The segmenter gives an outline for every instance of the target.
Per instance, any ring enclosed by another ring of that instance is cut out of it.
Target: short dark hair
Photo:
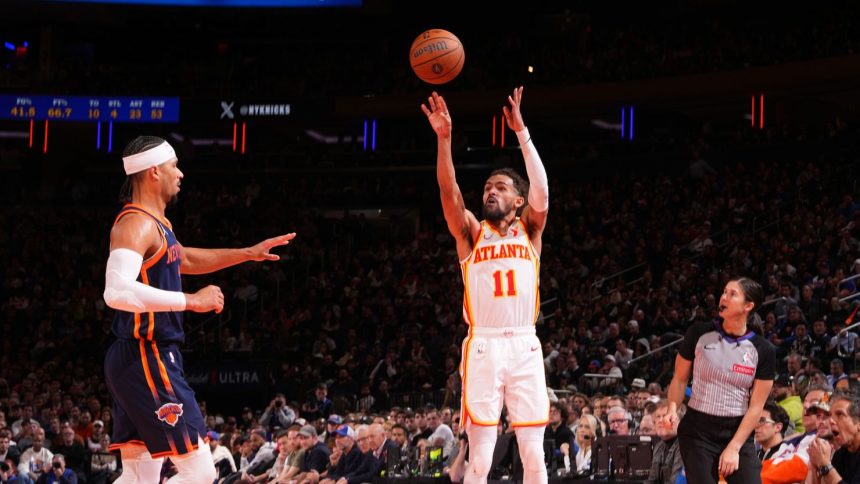
[[[512,179],[513,185],[519,195],[527,199],[529,188],[529,184],[527,180],[523,178],[520,174],[510,167],[495,169],[490,175],[490,177],[497,175],[502,175],[507,176]]]
[[[569,413],[565,405],[563,405],[557,402],[552,402],[550,406],[558,410],[560,414],[562,423],[566,425],[566,423],[569,417]]]
[[[161,145],[165,140],[159,137],[151,136],[138,136],[129,142],[123,150],[122,157],[126,157],[140,153]],[[139,172],[127,176],[121,188],[120,192],[119,201],[123,203],[128,203],[132,201],[133,193],[133,181],[139,176]]]
[[[399,429],[403,430],[406,435],[408,436],[409,433],[407,428],[404,425],[400,424],[394,424],[391,428],[392,429],[390,430]]]
[[[771,419],[775,421],[775,423],[781,424],[780,434],[784,436],[790,424],[790,419],[785,409],[781,406],[772,402],[767,402],[762,410],[768,411],[771,415]]]

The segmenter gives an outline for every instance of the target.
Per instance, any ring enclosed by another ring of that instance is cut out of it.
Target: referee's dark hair
[[[856,422],[860,422],[860,398],[856,393],[841,391],[837,391],[831,396],[830,400],[831,412],[834,403],[838,401],[844,400],[849,402],[848,411],[851,418]]]
[[[764,405],[763,410],[769,412],[770,415],[775,424],[781,424],[780,435],[784,436],[790,424],[790,417],[783,407],[771,401],[769,401]]]
[[[744,295],[745,300],[754,303],[753,309],[750,313],[747,320],[747,327],[760,335],[764,335],[763,328],[762,319],[756,312],[760,309],[764,301],[764,291],[761,285],[754,280],[746,277],[740,277],[734,280],[739,284]]]

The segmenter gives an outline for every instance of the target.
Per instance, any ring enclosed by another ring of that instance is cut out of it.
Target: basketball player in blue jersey
[[[215,480],[216,472],[208,445],[204,445],[205,425],[193,391],[184,379],[183,362],[179,347],[184,341],[183,311],[220,312],[224,306],[224,298],[218,286],[208,286],[195,293],[182,293],[181,274],[205,274],[247,261],[279,260],[270,249],[287,244],[296,236],[292,233],[270,239],[251,247],[239,249],[204,249],[183,247],[177,240],[170,223],[165,217],[165,207],[177,197],[183,176],[173,149],[164,139],[144,136],[135,139],[124,149],[123,160],[127,179],[123,189],[125,205],[116,217],[110,236],[110,254],[107,262],[104,298],[108,306],[116,310],[112,330],[117,339],[108,350],[105,364],[106,382],[114,400],[113,411],[114,424],[111,449],[120,449],[123,471],[118,484],[149,484],[158,482],[164,457],[169,457],[179,472],[167,482],[210,484]]]
[[[422,108],[437,136],[437,175],[444,215],[449,229],[455,239],[464,279],[464,318],[470,328],[463,345],[460,370],[463,384],[461,413],[469,438],[469,466],[464,477],[464,483],[486,483],[496,439],[496,429],[502,408],[506,407],[516,434],[524,470],[524,483],[547,483],[543,446],[545,428],[549,420],[549,407],[541,347],[534,328],[539,306],[539,254],[548,211],[548,186],[547,175],[522,118],[520,110],[523,87],[514,89],[503,111],[508,125],[515,131],[523,154],[529,183],[509,167],[494,171],[484,184],[481,222],[467,209],[456,180],[451,147],[452,120],[444,99],[434,92]]]

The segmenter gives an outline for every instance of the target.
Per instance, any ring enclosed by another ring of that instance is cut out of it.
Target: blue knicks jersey
[[[182,291],[180,271],[180,246],[167,220],[163,220],[135,204],[126,204],[115,218],[114,224],[128,214],[139,214],[150,217],[156,222],[162,240],[161,245],[156,253],[144,261],[137,281],[159,289],[178,292]],[[154,341],[161,343],[171,342],[184,343],[183,311],[133,313],[117,310],[112,325],[112,331],[120,339],[138,339]]]

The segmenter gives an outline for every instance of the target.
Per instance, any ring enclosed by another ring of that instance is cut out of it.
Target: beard
[[[482,215],[485,220],[493,222],[497,222],[502,220],[508,215],[497,202],[495,206],[490,206],[485,203],[482,208]]]

